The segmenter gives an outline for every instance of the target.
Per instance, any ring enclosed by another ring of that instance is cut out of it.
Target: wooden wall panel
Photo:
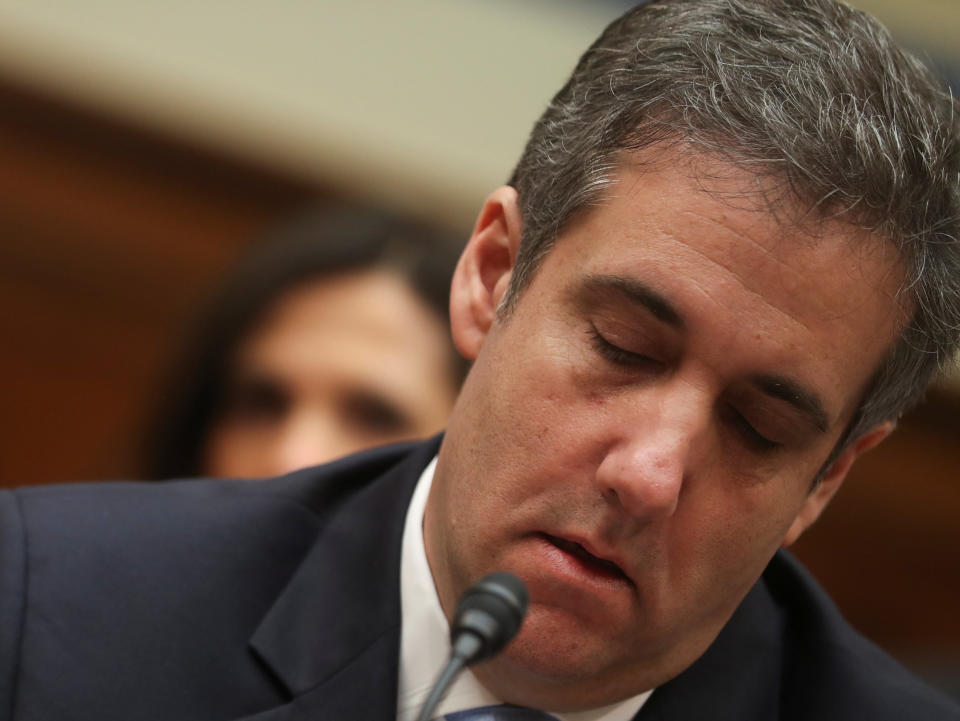
[[[256,231],[311,199],[331,195],[322,189],[126,127],[34,95],[9,84],[0,84],[0,336],[3,340],[0,371],[0,485],[127,476],[134,472],[133,449],[141,428],[145,402],[195,306]]]

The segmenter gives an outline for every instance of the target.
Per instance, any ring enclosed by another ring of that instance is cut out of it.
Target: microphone
[[[465,667],[490,658],[499,653],[518,632],[528,607],[528,592],[523,582],[513,574],[503,571],[497,571],[486,576],[467,589],[459,601],[451,628],[451,653],[446,665],[440,674],[421,710],[418,721],[429,721],[435,709],[456,677]]]

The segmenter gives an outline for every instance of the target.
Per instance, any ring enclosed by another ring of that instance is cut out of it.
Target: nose
[[[618,430],[596,472],[596,480],[605,498],[619,505],[629,516],[647,521],[670,516],[675,512],[686,480],[696,465],[696,460],[706,440],[705,433],[709,417],[709,401],[695,391],[683,393],[663,393],[641,404],[636,402],[625,423],[622,416],[617,420]]]

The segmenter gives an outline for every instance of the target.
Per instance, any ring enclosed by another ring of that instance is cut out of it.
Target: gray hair
[[[918,60],[896,46],[885,29],[870,16],[832,0],[660,0],[634,9],[611,24],[581,58],[572,75],[537,122],[509,183],[518,191],[524,232],[512,279],[501,312],[508,315],[560,233],[577,214],[602,202],[625,153],[667,143],[718,156],[775,180],[822,218],[839,217],[893,242],[908,274],[900,298],[910,320],[876,371],[858,411],[834,453],[877,423],[896,418],[921,399],[933,374],[951,358],[960,341],[960,128],[956,101]]]

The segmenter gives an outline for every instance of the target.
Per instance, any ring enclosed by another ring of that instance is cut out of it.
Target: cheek
[[[458,467],[468,469],[458,488],[460,507],[456,509],[457,532],[484,535],[502,533],[538,513],[549,513],[568,496],[583,499],[582,483],[589,483],[597,466],[598,424],[606,412],[602,402],[587,397],[579,368],[583,358],[578,358],[570,334],[551,333],[545,323],[525,324],[517,316],[488,339],[469,376],[450,430],[453,436],[470,440],[457,444]]]
[[[711,578],[727,578],[726,583],[739,586],[746,590],[751,586],[779,547],[786,532],[802,505],[800,494],[777,493],[778,481],[771,481],[763,486],[746,489],[733,489],[695,508],[685,509],[685,519],[689,519],[688,538],[695,539],[687,548],[699,548],[704,557],[699,565]]]
[[[593,412],[603,412],[603,401],[590,389],[596,386],[596,379],[591,377],[581,350],[571,339],[572,330],[565,335],[531,331],[526,338],[536,338],[535,342],[525,341],[524,351],[513,373],[501,375],[502,392],[497,391],[504,414],[519,428],[523,428],[530,441],[548,444],[552,442],[567,443],[570,436],[582,435],[584,428],[589,425],[587,415]]]
[[[203,466],[200,470],[204,475],[216,477],[241,477],[257,470],[254,461],[263,454],[265,445],[263,434],[246,431],[230,424],[213,429],[205,443]]]

